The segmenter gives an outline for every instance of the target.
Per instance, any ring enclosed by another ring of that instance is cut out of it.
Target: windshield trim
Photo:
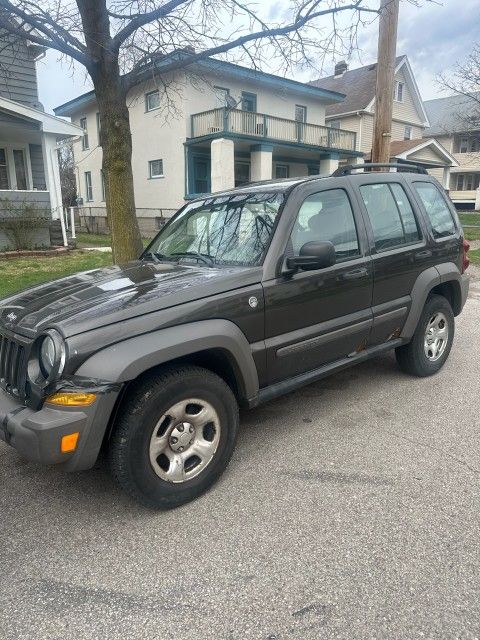
[[[264,265],[264,262],[272,241],[290,193],[294,189],[296,185],[294,186],[284,190],[274,189],[267,189],[264,191],[242,191],[241,195],[245,195],[245,197],[253,197],[261,195],[283,195],[283,200],[279,206],[274,222],[270,236],[257,265],[232,265],[245,268],[257,268]],[[201,197],[184,204],[165,224],[152,239],[148,245],[146,246],[139,259],[144,260],[147,255],[152,253],[151,248],[154,244],[157,238],[167,227],[171,225],[180,214],[188,207],[196,203],[202,203],[217,197],[225,197],[227,193],[220,193],[218,194],[212,194],[206,197]],[[215,263],[215,268],[230,267],[233,266],[227,263],[221,264]],[[236,190],[228,193],[232,195],[238,195]],[[167,261],[174,261],[169,259]]]

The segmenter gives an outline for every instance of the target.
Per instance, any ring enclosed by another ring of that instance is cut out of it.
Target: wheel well
[[[461,311],[461,290],[460,285],[457,281],[453,280],[452,281],[448,281],[435,286],[431,291],[430,294],[435,294],[440,295],[447,299],[451,306],[454,314],[456,317]]]

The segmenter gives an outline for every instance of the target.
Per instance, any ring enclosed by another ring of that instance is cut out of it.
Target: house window
[[[407,124],[404,128],[404,140],[411,140],[412,138],[412,127],[408,125]]]
[[[229,105],[227,103],[227,97],[231,94],[228,88],[218,86],[214,86],[213,89],[215,96],[215,108],[221,108]]]
[[[8,171],[7,156],[6,149],[2,148],[0,151],[0,190],[9,190],[9,180]]]
[[[86,197],[86,201],[93,201],[93,194],[92,183],[91,172],[89,172],[91,171],[85,172],[85,179]]]
[[[339,120],[333,120],[329,122],[328,125],[330,128],[339,129],[341,128],[341,121]]]
[[[469,191],[474,190],[479,188],[480,180],[480,174],[475,174],[472,173],[468,174],[457,174],[457,190],[462,191]]]
[[[13,154],[15,171],[16,183],[16,189],[21,190],[27,190],[27,175],[25,159],[25,154],[23,150],[19,149],[13,149]]]
[[[100,171],[101,180],[102,200],[103,202],[106,201],[106,190],[105,175],[103,170]]]
[[[462,137],[460,140],[459,151],[460,153],[464,153],[468,152],[468,137]]]
[[[307,107],[302,105],[295,105],[295,120],[298,122],[305,123],[307,120]]]
[[[98,145],[102,144],[101,143],[100,138],[101,130],[101,126],[100,115],[98,111],[96,114],[97,138],[98,140]]]
[[[237,187],[247,183],[250,181],[250,164],[243,162],[235,162],[234,168],[235,178],[235,187]]]
[[[150,111],[160,108],[160,95],[159,90],[154,90],[154,91],[147,93],[145,96],[146,112]]]
[[[275,174],[276,179],[281,179],[290,177],[289,176],[289,165],[277,164],[276,163]]]
[[[84,117],[80,119],[80,127],[81,127],[83,131],[82,144],[82,150],[86,150],[89,149],[89,142],[87,124],[87,119],[88,118]]]
[[[241,97],[241,102],[242,110],[250,112],[257,112],[257,95],[253,93],[247,92],[242,92]]]
[[[163,168],[163,159],[157,159],[149,161],[149,178],[153,179],[156,178],[160,178],[164,177]]]
[[[394,90],[394,100],[398,102],[403,102],[404,88],[404,84],[403,82],[395,81]]]

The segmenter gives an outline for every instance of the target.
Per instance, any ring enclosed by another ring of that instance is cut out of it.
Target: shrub
[[[36,231],[41,230],[48,229],[51,221],[51,213],[49,209],[40,206],[33,202],[25,201],[14,201],[0,197],[0,232],[3,232],[12,248],[16,250],[25,250],[38,248],[40,246],[45,246],[45,242],[38,242],[38,237],[36,240]]]

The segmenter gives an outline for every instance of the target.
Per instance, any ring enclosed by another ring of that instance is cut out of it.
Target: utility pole
[[[399,0],[381,0],[379,19],[378,57],[376,83],[374,128],[371,161],[373,162],[388,163],[390,159],[390,150],[393,98],[396,51],[397,32],[399,8]]]

